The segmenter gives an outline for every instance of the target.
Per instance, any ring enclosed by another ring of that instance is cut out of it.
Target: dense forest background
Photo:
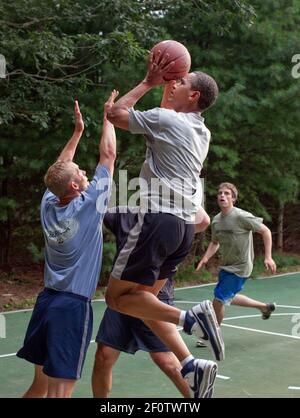
[[[122,95],[143,78],[146,68],[147,52],[155,43],[165,39],[174,39],[186,45],[192,56],[192,70],[202,70],[209,73],[217,80],[220,90],[219,102],[203,116],[212,134],[212,142],[202,175],[205,179],[206,209],[211,216],[216,213],[216,186],[223,181],[235,182],[240,192],[238,206],[263,217],[272,230],[275,246],[280,250],[300,253],[300,202],[299,198],[300,162],[300,69],[298,75],[294,56],[300,53],[300,0],[152,0],[72,0],[16,0],[12,2],[0,1],[0,53],[6,58],[6,78],[0,78],[0,264],[2,269],[10,269],[12,265],[40,262],[43,257],[43,239],[39,221],[39,207],[44,188],[43,175],[71,135],[73,128],[73,100],[78,98],[85,121],[85,132],[76,155],[76,162],[92,176],[97,161],[98,139],[101,132],[102,106],[110,91],[115,87]],[[117,129],[118,151],[114,181],[119,182],[118,170],[128,170],[128,178],[137,177],[144,157],[145,147],[144,139]],[[138,105],[141,110],[159,105],[161,93],[159,88],[148,93]],[[111,261],[113,249],[106,235],[105,264]],[[192,250],[197,254],[199,245]]]

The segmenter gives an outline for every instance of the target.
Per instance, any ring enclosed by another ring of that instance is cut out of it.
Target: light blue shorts
[[[219,273],[218,283],[214,290],[214,296],[216,300],[218,300],[224,304],[230,304],[235,295],[242,290],[245,282],[247,278],[242,277],[230,272],[221,269]]]

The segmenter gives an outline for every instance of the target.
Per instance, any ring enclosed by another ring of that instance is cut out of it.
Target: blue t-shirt
[[[98,165],[93,179],[87,189],[65,206],[60,206],[58,198],[47,189],[41,203],[41,220],[45,241],[45,286],[56,290],[69,292],[91,298],[95,292],[99,277],[102,259],[102,221],[107,208],[111,187],[111,175],[105,166]]]

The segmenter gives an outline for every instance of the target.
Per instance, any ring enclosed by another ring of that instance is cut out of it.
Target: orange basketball
[[[187,75],[190,69],[191,63],[191,58],[189,52],[186,47],[182,44],[176,41],[172,40],[167,40],[160,42],[154,46],[151,50],[152,53],[156,53],[160,50],[163,57],[167,52],[169,56],[167,63],[174,61],[175,63],[173,67],[171,67],[170,71],[164,75],[164,79],[167,81],[178,79],[183,77]]]

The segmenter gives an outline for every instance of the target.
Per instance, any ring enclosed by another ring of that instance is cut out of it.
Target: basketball
[[[166,40],[156,44],[150,51],[155,54],[160,50],[161,52],[161,56],[164,56],[167,52],[169,55],[167,63],[174,61],[175,63],[173,67],[164,75],[164,79],[167,81],[178,79],[183,77],[187,75],[190,69],[191,63],[191,58],[189,52],[186,47],[182,44],[176,41],[172,40]]]

